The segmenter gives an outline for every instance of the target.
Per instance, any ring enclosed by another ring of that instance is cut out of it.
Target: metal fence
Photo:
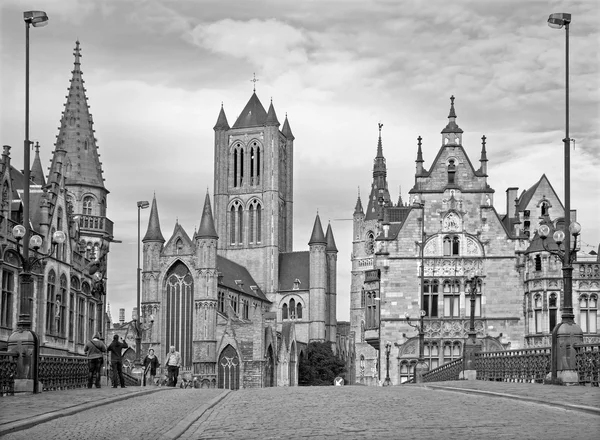
[[[424,374],[423,375],[423,382],[434,382],[445,381],[458,380],[461,371],[463,371],[463,358],[461,357],[434,369]]]
[[[546,377],[550,372],[551,366],[551,347],[543,347],[541,348],[535,348],[511,350],[496,352],[483,352],[475,354],[475,360],[476,378],[479,380],[486,380],[512,382],[542,383]]]
[[[600,344],[596,343],[597,344],[579,344],[575,345],[576,355],[576,361],[580,385],[594,386],[599,387],[600,365]]]
[[[0,396],[14,395],[14,380],[16,376],[17,368],[17,353],[11,352],[0,352]]]

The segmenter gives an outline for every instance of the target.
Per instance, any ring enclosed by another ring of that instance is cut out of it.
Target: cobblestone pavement
[[[600,416],[552,407],[541,404],[473,394],[459,393],[417,386],[389,387],[348,387],[321,387],[275,388],[255,390],[241,390],[231,393],[218,405],[209,410],[182,435],[181,439],[337,439],[362,439],[366,438],[387,439],[509,439],[596,439],[600,430]],[[567,388],[556,387],[556,393]]]
[[[208,402],[227,392],[221,390],[163,388],[157,392],[145,393],[139,392],[128,399],[100,406],[39,424],[30,428],[6,434],[2,438],[6,440],[29,439],[58,440],[79,439],[99,440],[104,439],[127,440],[146,440],[174,438],[200,416],[201,412],[189,419],[189,416],[199,410],[204,411]],[[45,393],[50,396],[52,392]],[[1,400],[3,407],[5,401]]]

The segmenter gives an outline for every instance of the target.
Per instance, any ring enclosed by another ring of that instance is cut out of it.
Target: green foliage
[[[334,355],[331,342],[312,342],[308,344],[307,349],[299,365],[299,386],[320,386],[333,385],[335,377],[339,376],[345,372],[345,365],[343,361]]]

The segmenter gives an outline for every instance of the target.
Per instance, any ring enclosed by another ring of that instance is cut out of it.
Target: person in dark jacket
[[[159,366],[159,360],[155,354],[154,349],[150,348],[148,351],[148,355],[145,358],[143,362],[145,368],[144,375],[144,385],[147,383],[145,382],[148,371],[150,372],[150,384],[152,385],[156,384],[154,382],[156,374],[157,367]]]
[[[101,378],[101,369],[103,362],[103,356],[107,349],[98,332],[96,332],[91,340],[86,343],[84,350],[88,357],[89,372],[88,373],[88,388],[92,388],[92,384],[95,383],[96,388],[101,388],[100,380]]]
[[[113,388],[117,388],[117,381],[120,381],[121,388],[125,388],[125,384],[124,377],[122,371],[122,348],[128,348],[128,344],[124,341],[126,340],[119,341],[119,335],[114,334],[112,343],[108,346],[108,351],[111,355],[111,367],[113,372],[112,383]]]

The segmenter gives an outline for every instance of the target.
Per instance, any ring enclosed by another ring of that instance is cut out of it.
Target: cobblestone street
[[[3,415],[0,428],[7,429],[10,413],[27,412],[27,402],[34,417],[57,413],[58,417],[48,417],[46,422],[21,426],[20,430],[0,436],[5,439],[115,439],[119,440],[184,439],[361,439],[366,438],[389,439],[541,439],[595,439],[600,429],[600,389],[584,387],[557,387],[528,384],[514,384],[473,381],[456,381],[423,386],[381,387],[346,386],[342,387],[309,387],[250,389],[236,391],[180,389],[127,389],[113,395],[114,402],[106,403],[111,391],[81,390],[49,392],[38,395],[8,397],[0,399]],[[580,409],[572,410],[544,404],[553,400],[568,405],[578,405]],[[66,415],[60,411],[75,411],[78,406],[82,411]],[[94,398],[106,404],[93,406]]]

